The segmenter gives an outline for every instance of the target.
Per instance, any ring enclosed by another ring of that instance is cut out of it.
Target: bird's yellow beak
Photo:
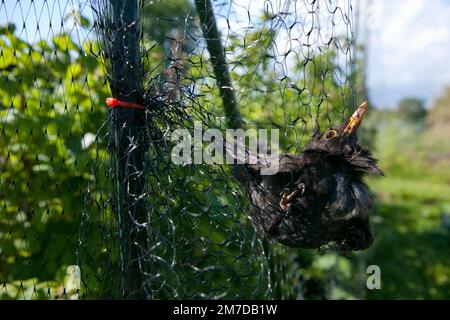
[[[368,108],[368,102],[364,101],[356,110],[353,114],[348,121],[346,126],[343,131],[343,135],[348,135],[357,131],[359,127]]]

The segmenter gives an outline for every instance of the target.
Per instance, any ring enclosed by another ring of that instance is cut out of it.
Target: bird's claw
[[[289,205],[294,199],[296,197],[300,194],[300,196],[304,194],[305,189],[305,185],[303,183],[299,184],[298,184],[297,188],[299,188],[293,191],[289,192],[291,191],[288,189],[284,189],[286,190],[282,192],[280,201],[279,206],[280,206],[282,210],[287,211]]]

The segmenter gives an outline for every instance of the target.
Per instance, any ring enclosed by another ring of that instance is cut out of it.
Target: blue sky
[[[368,85],[372,101],[378,106],[388,107],[393,106],[402,98],[408,96],[413,96],[425,99],[428,105],[441,93],[445,87],[450,85],[450,0],[405,0],[401,1],[383,0],[374,0],[365,20],[370,30],[369,37]]]
[[[0,2],[0,25],[4,25],[8,22],[12,22],[17,26],[16,34],[29,42],[39,41],[37,40],[51,38],[54,34],[58,34],[61,29],[62,23],[66,30],[73,27],[73,19],[65,19],[67,15],[76,10],[86,16],[92,17],[90,8],[86,6],[87,0],[34,0],[33,2],[30,0],[5,0],[5,3]],[[85,37],[85,34],[77,36]],[[39,24],[39,30],[37,27]]]
[[[364,22],[369,30],[368,57],[368,84],[369,94],[376,107],[393,107],[404,97],[414,96],[425,99],[428,105],[450,84],[450,0],[404,0],[400,1],[384,0],[353,0],[353,4],[361,4],[363,8],[367,8],[363,13]],[[29,41],[51,37],[51,33],[59,31],[61,23],[61,12],[66,13],[79,4],[87,1],[69,0],[50,1],[34,0],[34,5],[30,5],[32,1],[22,0],[19,5],[16,0],[6,0],[4,5],[0,3],[0,25],[12,20],[19,26],[26,20],[26,29],[21,31],[21,36]],[[238,12],[240,3],[245,14],[249,11],[256,14],[265,2],[261,0],[234,0],[234,6]],[[280,9],[284,0],[271,1]],[[36,30],[38,20],[41,27],[40,32]],[[52,30],[48,27],[52,20]],[[84,10],[85,15],[90,10]]]

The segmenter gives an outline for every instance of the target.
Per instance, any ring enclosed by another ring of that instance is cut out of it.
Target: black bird
[[[373,158],[369,150],[358,145],[357,131],[369,105],[365,101],[357,109],[347,122],[322,132],[316,132],[302,154],[280,154],[279,171],[273,175],[260,175],[263,164],[245,165],[246,174],[237,174],[238,179],[245,184],[250,195],[252,206],[251,212],[253,223],[268,236],[287,246],[309,248],[318,248],[331,242],[336,244],[342,251],[361,250],[370,247],[373,242],[373,238],[369,220],[369,210],[372,204],[369,189],[363,181],[364,175],[368,173],[379,175],[384,175],[377,165],[377,160]]]

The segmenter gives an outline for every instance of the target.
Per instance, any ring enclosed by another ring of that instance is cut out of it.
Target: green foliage
[[[49,41],[30,44],[15,36],[12,27],[4,30],[2,58],[1,98],[0,113],[2,121],[0,147],[1,184],[0,201],[1,206],[0,235],[0,298],[60,298],[73,299],[78,297],[77,292],[80,275],[73,274],[81,271],[81,298],[121,298],[118,266],[117,233],[116,219],[110,210],[109,199],[111,181],[106,177],[109,161],[104,140],[92,141],[96,136],[100,139],[105,136],[107,109],[103,105],[108,92],[103,80],[105,76],[94,57],[83,53],[98,50],[95,43],[86,43],[82,49],[66,34],[57,35]],[[245,216],[240,215],[248,205],[220,172],[221,168],[172,166],[173,171],[169,172],[167,168],[153,168],[163,174],[148,177],[152,191],[148,198],[150,223],[153,234],[160,234],[162,240],[154,244],[151,255],[157,259],[142,262],[151,267],[153,289],[157,298],[253,297],[266,298],[267,283],[263,276],[264,261],[253,257],[262,255],[254,237],[254,232]],[[147,62],[150,66],[159,64],[163,60],[159,51],[149,54]],[[168,163],[171,159],[160,159],[162,167]],[[149,159],[155,157],[154,150],[150,150]],[[5,74],[10,65],[14,66],[12,72]],[[242,289],[242,280],[248,285]]]
[[[198,25],[195,20],[196,14],[195,8],[189,0],[156,0],[145,3],[144,10],[145,21],[144,28],[145,39],[150,39],[156,42],[169,57],[173,39],[181,40],[185,46],[184,50],[188,52],[192,50],[195,40],[191,38],[198,29]]]
[[[88,50],[93,43],[86,43],[83,49],[66,33],[56,35],[47,42],[28,43],[14,34],[15,27],[11,25],[0,30],[0,73],[0,238],[0,283],[6,283],[5,291],[0,289],[0,297],[21,298],[41,298],[55,294],[47,291],[47,287],[58,287],[65,273],[65,266],[77,264],[77,235],[80,222],[80,213],[88,209],[86,202],[95,201],[105,190],[94,189],[88,193],[88,186],[93,186],[94,177],[91,171],[93,161],[97,158],[105,159],[105,150],[96,148],[96,143],[87,140],[86,134],[96,135],[106,115],[106,109],[102,106],[107,93],[103,80],[104,75],[98,66],[94,56],[79,53]],[[16,287],[22,287],[25,292],[21,292]]]

